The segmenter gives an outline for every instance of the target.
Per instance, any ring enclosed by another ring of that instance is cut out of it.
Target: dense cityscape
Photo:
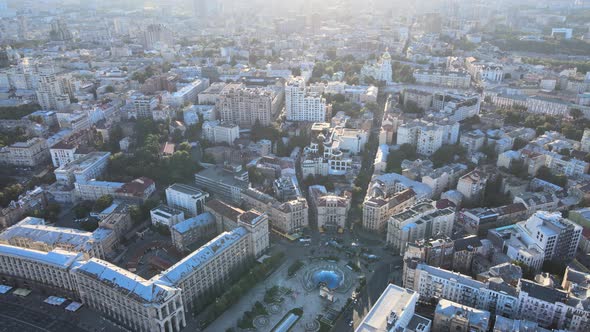
[[[0,0],[0,331],[104,331],[441,332],[590,332],[590,0],[497,1],[467,0],[321,0],[122,0]]]

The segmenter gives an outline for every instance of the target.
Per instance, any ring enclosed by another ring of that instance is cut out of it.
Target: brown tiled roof
[[[151,186],[155,183],[152,179],[145,177],[141,177],[130,182],[126,183],[120,188],[116,190],[116,193],[127,194],[134,196],[140,197],[144,195],[145,190]]]

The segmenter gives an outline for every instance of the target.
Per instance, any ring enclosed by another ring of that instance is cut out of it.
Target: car
[[[354,321],[352,320],[350,320],[349,325],[351,328],[354,324]]]

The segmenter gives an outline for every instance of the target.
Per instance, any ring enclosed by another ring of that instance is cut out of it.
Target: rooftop
[[[204,192],[199,189],[195,187],[184,184],[176,183],[171,185],[166,189],[166,191],[170,190],[179,192],[184,194],[191,195],[199,196],[204,194]]]
[[[59,167],[56,171],[75,172],[80,172],[84,171],[100,161],[105,159],[110,156],[110,152],[92,152],[85,155],[63,166]]]
[[[213,212],[231,220],[237,221],[239,215],[245,212],[241,209],[240,209],[217,199],[214,199],[209,201],[204,205],[209,209],[213,211]]]
[[[93,232],[89,232],[75,229],[50,226],[46,225],[43,219],[27,217],[18,223],[8,228],[0,234],[0,241],[7,242],[17,238],[25,238],[31,241],[44,243],[52,247],[67,246],[77,251],[84,252],[91,250],[95,242],[100,241],[109,236],[113,230],[99,228]]]
[[[195,251],[171,267],[155,277],[153,278],[173,285],[177,285],[193,271],[201,265],[209,261],[214,257],[241,239],[245,237],[248,233],[245,228],[239,227],[229,232],[224,232]]]
[[[388,320],[391,313],[395,313],[400,318],[404,312],[412,302],[417,301],[419,294],[415,291],[397,286],[393,284],[389,284],[362,321],[355,331],[358,332],[367,332],[388,331]]]
[[[93,258],[78,267],[76,271],[88,276],[90,276],[103,283],[110,285],[114,285],[118,291],[132,297],[141,302],[154,303],[161,303],[167,300],[174,289],[167,285],[145,280],[139,276],[105,261]]]
[[[58,267],[65,269],[70,267],[76,262],[82,259],[82,254],[66,251],[59,249],[55,249],[49,252],[47,252],[30,249],[9,245],[0,244],[0,256],[9,256],[21,258],[25,258],[29,260],[41,263]]]
[[[185,220],[179,223],[172,226],[172,229],[181,234],[185,233],[195,228],[199,228],[206,225],[214,224],[215,220],[214,216],[210,212],[206,212],[191,218]]]

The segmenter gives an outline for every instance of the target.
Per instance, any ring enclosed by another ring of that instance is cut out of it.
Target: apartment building
[[[393,215],[389,220],[387,226],[387,234],[386,239],[388,245],[392,246],[393,251],[402,255],[405,251],[408,243],[412,243],[418,240],[426,239],[436,235],[441,235],[448,236],[452,235],[452,230],[455,217],[455,209],[451,207],[446,207],[441,209],[437,208],[434,202],[429,200],[423,200],[416,203],[403,212]]]
[[[551,115],[559,117],[569,116],[569,112],[570,104],[566,102],[559,99],[548,98],[541,96],[532,96],[527,98],[526,102],[527,112],[538,114],[542,114]]]
[[[211,83],[209,87],[203,91],[198,94],[198,103],[202,105],[215,105],[225,87],[226,87],[227,83],[223,82],[214,82],[216,83]]]
[[[50,150],[51,157],[54,167],[58,168],[67,164],[75,160],[76,158],[76,153],[77,147],[76,145],[67,143],[62,141],[51,147]]]
[[[387,173],[373,177],[369,185],[367,193],[371,197],[387,197],[403,191],[407,189],[411,189],[414,191],[417,200],[432,198],[432,191],[429,186],[420,182],[412,180],[405,176],[395,173]]]
[[[480,81],[501,82],[504,77],[504,73],[503,66],[497,64],[480,61],[472,57],[465,58],[465,65],[467,70],[475,81]]]
[[[435,115],[439,118],[446,118],[449,120],[458,122],[474,116],[478,115],[480,111],[481,101],[479,94],[461,93],[435,92],[433,98],[433,108],[439,111],[439,113]]]
[[[204,212],[204,208],[205,200],[209,197],[208,193],[188,185],[176,183],[170,186],[166,190],[166,199],[168,206],[183,211],[186,217],[194,217]]]
[[[537,323],[541,326],[548,327],[555,326],[559,328],[566,328],[568,325],[568,331],[583,331],[590,326],[587,318],[588,312],[583,309],[578,311],[565,304],[569,302],[567,291],[561,290],[529,280],[521,279],[518,286],[519,293],[518,300],[519,318]],[[582,320],[585,326],[579,326]],[[576,321],[576,324],[571,325],[572,321]]]
[[[76,183],[85,183],[93,179],[100,178],[106,169],[110,155],[110,152],[92,152],[77,159],[70,163],[60,167],[54,171],[58,185],[69,187]]]
[[[229,145],[233,145],[235,140],[239,138],[240,134],[240,127],[232,123],[226,122],[221,122],[213,127],[213,142],[217,144],[221,143],[225,143]]]
[[[130,107],[135,117],[140,118],[153,118],[152,111],[157,108],[158,104],[159,104],[158,99],[153,96],[143,94],[139,92],[135,91],[130,91],[126,102]]]
[[[581,150],[585,152],[590,153],[590,128],[588,128],[584,130],[583,135],[581,139]]]
[[[416,194],[410,187],[400,192],[389,195],[378,191],[368,192],[363,203],[363,227],[368,230],[382,232],[386,229],[387,223],[390,217],[393,215],[403,211],[415,203],[416,199]],[[378,195],[373,197],[372,194]]]
[[[0,163],[20,167],[34,167],[42,165],[50,159],[50,155],[46,139],[36,137],[23,142],[18,142],[4,148],[0,149]]]
[[[220,233],[224,231],[230,231],[238,227],[238,216],[246,211],[240,209],[222,201],[215,199],[213,199],[208,201],[205,205],[205,211],[211,213],[214,217],[216,221],[217,227],[217,232]]]
[[[590,163],[583,160],[578,159],[574,157],[564,156],[558,153],[548,151],[544,153],[545,159],[545,166],[549,168],[553,174],[562,174],[571,177],[582,176],[587,173],[590,168]]]
[[[273,205],[268,213],[269,213],[269,217],[272,227],[286,234],[292,234],[310,226],[308,218],[309,212],[307,201],[304,197],[299,197],[299,198],[282,203],[277,206]]]
[[[124,203],[113,203],[110,207],[106,209],[107,212],[104,211],[100,214],[103,215],[98,223],[99,228],[108,229],[112,230],[119,239],[122,239],[126,237],[133,226],[133,223],[130,214],[130,210],[128,205]]]
[[[437,197],[446,191],[450,189],[455,187],[460,177],[467,172],[467,165],[463,164],[455,163],[447,165],[434,169],[430,172],[428,172],[421,177],[421,182],[425,184],[431,188],[433,197]]]
[[[417,292],[420,296],[420,301],[429,301],[442,299],[452,301],[456,303],[507,317],[514,317],[518,311],[518,297],[517,290],[507,284],[500,279],[491,280],[485,283],[475,280],[468,276],[427,265],[414,260],[405,262],[407,271],[403,282],[404,286]]]
[[[467,73],[447,71],[425,70],[415,70],[413,75],[417,83],[421,84],[434,85],[442,86],[452,88],[460,88],[469,89],[471,81],[471,76]]]
[[[253,188],[248,188],[242,192],[242,200],[245,206],[261,211],[266,211],[272,228],[277,231],[284,234],[292,234],[309,226],[308,213],[309,210],[306,198],[300,197],[296,197],[282,202],[271,196]]]
[[[433,98],[433,94],[430,92],[414,89],[404,89],[403,94],[403,104],[406,108],[410,103],[414,103],[418,107],[423,110],[427,110],[431,107]]]
[[[305,81],[303,77],[292,77],[285,83],[285,104],[287,121],[325,122],[327,118],[327,108],[325,103],[325,99],[321,97],[321,95],[313,93],[307,91]]]
[[[125,183],[90,180],[86,182],[78,182],[74,183],[74,193],[76,199],[93,201],[103,196],[108,195],[114,197],[117,190],[121,189]]]
[[[249,234],[248,238],[250,243],[249,246],[251,253],[257,258],[263,255],[263,253],[270,247],[269,236],[269,226],[268,215],[265,213],[252,209],[243,213],[238,216],[238,226],[246,229]]]
[[[568,261],[574,258],[582,235],[582,227],[563,217],[558,212],[554,213],[543,211],[538,211],[526,220],[515,224],[494,229],[489,231],[488,238],[511,259],[518,261],[535,270],[539,271],[545,261]]]
[[[486,141],[486,135],[480,130],[474,130],[461,134],[460,139],[460,143],[466,150],[468,154],[472,154],[479,151],[484,145]]]
[[[406,250],[404,253],[404,262],[412,260],[424,263],[431,266],[450,270],[453,266],[454,252],[454,241],[447,237],[439,237],[435,239],[423,239],[408,243]],[[407,266],[405,264],[402,275],[404,279],[408,272]]]
[[[26,213],[38,210],[43,210],[47,206],[48,200],[46,193],[41,187],[37,187],[34,189],[26,192],[18,197],[18,199],[10,202],[7,207],[0,209],[0,228],[5,228],[10,226],[21,220]]]
[[[180,87],[177,92],[168,93],[163,96],[163,102],[166,104],[177,108],[188,104],[192,104],[197,102],[198,98],[198,94],[206,89],[209,85],[209,79],[198,79],[183,85],[177,84],[177,88],[180,85]]]
[[[427,120],[416,119],[405,123],[399,126],[397,130],[397,145],[408,144],[415,146],[418,153],[424,155],[429,156],[433,154],[443,145],[457,143],[459,136],[459,123],[447,120],[425,121]]]
[[[449,300],[441,299],[438,303],[434,312],[433,331],[448,332],[487,332],[491,323],[490,316],[490,312],[473,308],[450,301]]]
[[[270,125],[274,118],[273,107],[274,96],[272,91],[264,88],[248,88],[242,83],[229,83],[220,91],[219,96],[215,103],[217,111],[222,121],[236,124],[243,128],[251,128],[257,121],[261,126],[266,126]]]
[[[485,236],[490,229],[505,226],[522,220],[527,217],[527,209],[525,205],[521,203],[514,203],[494,208],[482,208],[462,209],[458,214],[456,225],[462,228],[467,234],[471,234]]]
[[[482,171],[476,169],[461,177],[458,182],[457,187],[457,191],[463,195],[464,201],[471,203],[475,203],[480,202],[483,198],[487,184],[488,178],[486,174]]]
[[[38,102],[43,110],[61,110],[67,107],[70,103],[70,99],[64,86],[64,84],[61,84],[60,79],[55,73],[48,71],[48,72],[39,73],[37,85],[35,90]]]

